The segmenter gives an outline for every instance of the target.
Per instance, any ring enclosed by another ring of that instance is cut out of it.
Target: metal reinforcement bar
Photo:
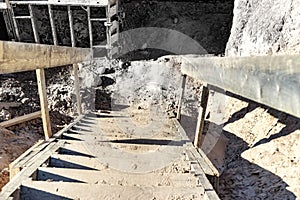
[[[83,62],[91,59],[91,53],[90,49],[77,48],[67,47],[61,47],[48,45],[34,44],[25,43],[13,42],[0,41],[0,74],[11,73],[47,68],[60,66]]]
[[[190,55],[191,56],[181,56],[180,59],[182,65],[181,69],[182,73],[194,78],[202,81],[210,85],[218,87],[230,92],[241,96],[297,117],[300,117],[300,55],[288,55],[266,56],[244,57],[202,57]]]
[[[15,4],[22,5],[26,4],[37,5],[60,5],[64,6],[68,5],[73,6],[85,6],[90,5],[88,6],[102,7],[106,6],[110,3],[111,4],[113,3],[107,0],[87,0],[89,1],[83,0],[56,0],[40,1],[36,0],[38,1],[10,1],[11,4]]]

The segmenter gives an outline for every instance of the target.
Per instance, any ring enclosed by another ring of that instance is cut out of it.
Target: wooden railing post
[[[81,115],[82,113],[81,103],[80,90],[79,80],[78,73],[78,64],[73,64],[74,82],[75,91],[77,102],[77,109],[78,115]],[[76,45],[76,41],[74,32],[73,21],[73,14],[71,8],[71,6],[68,6],[68,15],[70,30],[71,39],[71,43],[72,47],[75,47]]]
[[[77,109],[78,115],[81,115],[82,113],[81,98],[80,91],[80,87],[78,73],[78,64],[73,64],[74,80],[74,84],[76,97],[77,103]]]
[[[209,94],[209,90],[207,86],[203,86],[202,88],[201,101],[198,113],[198,118],[196,130],[195,134],[194,145],[196,147],[200,147],[203,141],[203,135],[204,123],[207,106],[208,102]]]
[[[184,97],[185,88],[186,82],[186,75],[182,75],[182,78],[181,91],[179,102],[177,112],[177,117],[176,117],[179,122],[181,119],[181,115],[182,105]]]
[[[47,99],[46,84],[45,77],[45,73],[44,69],[37,69],[36,72],[38,86],[38,90],[40,99],[40,103],[42,119],[45,138],[47,140],[51,137],[52,137],[51,125],[50,120],[48,104]]]

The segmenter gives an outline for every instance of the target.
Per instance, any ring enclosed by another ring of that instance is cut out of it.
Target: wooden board
[[[45,74],[44,69],[37,69],[36,72],[38,85],[38,89],[40,101],[41,113],[42,117],[43,127],[45,138],[47,140],[51,137],[52,137],[51,125],[49,113],[48,103],[47,98],[46,83],[45,78]]]
[[[84,61],[90,60],[91,56],[90,49],[77,48],[67,47],[61,47],[48,45],[34,44],[14,42],[0,41],[0,74],[9,73],[19,72],[52,67],[67,65]]]
[[[266,56],[244,57],[211,57],[189,56],[182,56],[179,58],[182,63],[181,72],[189,76],[225,90],[244,97],[254,101],[295,116],[300,117],[300,55],[281,55],[279,56]]]
[[[6,121],[0,123],[0,127],[1,126],[5,128],[9,127],[22,123],[35,119],[41,117],[41,111],[38,111],[36,112],[22,116],[14,118],[10,120]]]
[[[22,183],[23,181],[28,179],[37,169],[39,167],[48,160],[51,155],[61,147],[64,143],[64,141],[59,141],[57,142],[55,141],[50,143],[47,147],[31,160],[27,167],[22,170],[22,171],[12,178],[12,180],[2,188],[2,190],[0,194],[0,199],[8,199],[18,188]]]

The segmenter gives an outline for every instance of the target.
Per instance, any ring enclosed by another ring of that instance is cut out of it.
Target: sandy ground
[[[25,131],[17,136],[14,132],[8,130],[1,127],[0,128],[0,139],[1,143],[0,154],[0,188],[1,188],[8,182],[9,178],[9,174],[8,165],[18,157],[30,147],[37,141],[41,138],[38,134],[31,134]]]

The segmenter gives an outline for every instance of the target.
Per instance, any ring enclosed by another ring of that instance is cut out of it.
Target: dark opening
[[[9,39],[6,26],[3,14],[3,12],[0,12],[0,40],[5,40],[5,41],[9,40]]]

